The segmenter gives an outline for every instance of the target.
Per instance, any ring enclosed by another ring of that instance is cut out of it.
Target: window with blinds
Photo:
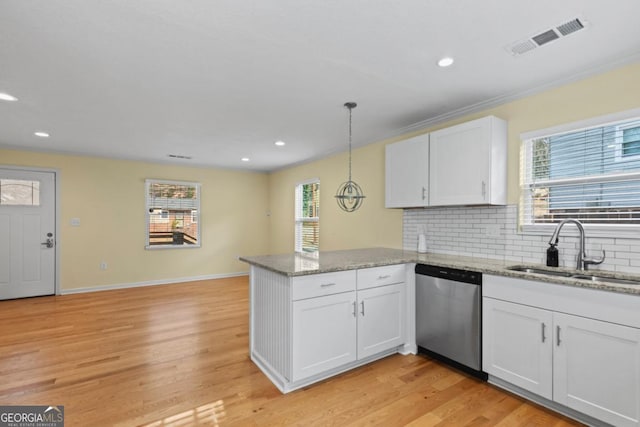
[[[524,226],[555,223],[567,218],[574,218],[591,225],[628,227],[640,225],[640,118],[636,118],[553,134],[523,140],[521,171],[521,221]]]
[[[320,185],[319,181],[316,180],[298,184],[295,190],[295,252],[313,253],[319,251],[319,211]]]
[[[155,180],[149,179],[145,181],[146,195],[146,216],[147,220],[146,249],[200,247],[201,243],[199,222],[200,210],[200,183]]]

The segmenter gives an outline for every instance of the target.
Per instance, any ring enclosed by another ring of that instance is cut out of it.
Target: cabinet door
[[[293,302],[292,328],[293,332],[293,356],[292,361],[293,369],[292,382],[321,373],[356,360],[356,330],[357,326],[356,299],[356,292],[343,293],[297,301]]]
[[[387,145],[385,149],[385,180],[386,184],[385,193],[385,207],[389,208],[410,207],[423,207],[428,205],[429,134],[425,134],[410,139]]]
[[[483,371],[548,399],[552,399],[552,354],[553,350],[552,339],[552,312],[545,310],[484,297],[483,302]]]
[[[640,426],[640,329],[554,312],[555,335],[554,346],[554,400],[564,405],[616,426]]]
[[[404,343],[404,315],[405,287],[403,283],[358,291],[358,309],[359,313],[357,341],[358,345],[358,360],[398,346]]]
[[[489,193],[491,182],[491,121],[485,118],[444,129],[431,133],[429,174],[430,206],[444,205],[481,204],[489,203],[490,199]]]

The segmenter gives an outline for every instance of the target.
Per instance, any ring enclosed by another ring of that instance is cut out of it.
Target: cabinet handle
[[[482,195],[483,199],[485,198],[486,194],[486,185],[485,181],[482,181]]]
[[[425,200],[426,198],[426,188],[424,187],[422,187],[422,200]]]
[[[356,312],[356,302],[354,301],[352,302],[353,312],[352,310],[353,317],[356,317],[357,313]]]
[[[545,323],[541,323],[542,343],[543,341],[543,344],[546,340],[546,336],[545,331],[546,333],[546,327]]]
[[[560,346],[561,342],[560,334],[561,330],[560,326],[557,326],[556,329],[556,336],[557,346]]]
[[[391,277],[391,275],[381,275],[379,276],[378,276],[377,280],[382,280],[387,279]]]
[[[364,301],[361,301],[361,315],[364,316],[365,314]]]
[[[334,286],[337,284],[335,283],[322,283],[320,286],[324,288],[325,287]]]

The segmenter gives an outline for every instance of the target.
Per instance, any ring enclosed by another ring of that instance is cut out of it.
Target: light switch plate
[[[70,225],[76,227],[80,226],[80,219],[78,218],[71,218],[70,223]]]

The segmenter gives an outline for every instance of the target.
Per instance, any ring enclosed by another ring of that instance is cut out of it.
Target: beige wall
[[[56,168],[60,171],[60,190],[59,199],[61,210],[59,243],[61,254],[60,280],[63,291],[79,288],[166,280],[233,273],[247,271],[247,265],[236,260],[237,255],[263,254],[268,252],[268,179],[266,174],[213,169],[172,166],[138,162],[4,150],[0,150],[0,165],[19,165],[35,167]],[[150,178],[201,182],[202,186],[201,212],[202,248],[145,250],[145,193],[144,180]],[[81,218],[81,227],[70,227],[70,218]],[[100,270],[101,260],[108,263],[108,270]]]
[[[402,210],[384,209],[384,144],[488,115],[495,115],[508,121],[508,204],[517,204],[519,196],[519,150],[521,133],[629,109],[640,107],[640,64],[632,64],[618,69],[467,116],[397,138],[371,144],[353,151],[353,179],[362,186],[367,198],[359,211],[350,214],[340,211],[333,198],[336,188],[347,176],[347,157],[345,153],[272,173],[269,177],[271,216],[270,253],[292,252],[294,239],[293,214],[294,183],[311,178],[320,178],[321,187],[320,240],[321,250],[345,249],[372,246],[402,247]]]
[[[271,219],[270,253],[285,253],[294,251],[294,189],[298,182],[314,178],[320,178],[320,247],[321,251],[373,247],[383,247],[402,248],[402,210],[384,209],[384,143],[375,143],[353,151],[353,180],[362,186],[366,198],[359,210],[349,214],[339,209],[334,197],[337,187],[348,178],[348,154],[344,153],[300,166],[286,169],[269,175]]]

